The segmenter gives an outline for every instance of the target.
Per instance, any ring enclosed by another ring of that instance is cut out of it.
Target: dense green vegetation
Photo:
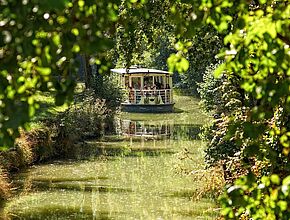
[[[0,2],[1,9],[0,16],[0,144],[3,148],[12,147],[15,139],[19,134],[19,128],[27,126],[27,122],[33,117],[39,104],[35,96],[37,91],[54,91],[56,95],[56,104],[61,106],[67,97],[71,99],[76,77],[77,55],[82,54],[88,64],[97,64],[97,76],[95,82],[90,71],[85,73],[87,88],[96,85],[95,95],[108,94],[98,80],[107,71],[110,61],[119,66],[123,63],[129,67],[132,63],[165,69],[166,59],[169,70],[184,73],[176,77],[177,86],[195,92],[199,90],[203,105],[208,112],[214,116],[212,121],[204,130],[203,136],[209,143],[206,153],[206,160],[211,167],[222,166],[226,180],[230,185],[221,198],[222,214],[227,218],[282,219],[289,219],[289,176],[289,122],[290,82],[289,78],[290,48],[290,3],[286,0],[237,0],[162,1],[150,0],[97,1],[69,0],[52,1],[45,3],[41,1],[23,1],[5,0]],[[116,94],[116,101],[110,105],[114,108],[119,104]]]
[[[207,158],[212,165],[222,163],[226,171],[230,182],[241,176],[235,183],[235,185],[228,188],[221,200],[223,208],[222,214],[229,218],[238,218],[242,216],[257,219],[289,219],[289,213],[288,206],[289,202],[288,177],[289,172],[288,139],[287,135],[289,114],[288,110],[289,80],[289,32],[284,31],[289,28],[289,3],[285,1],[254,1],[250,4],[227,1],[227,2],[215,7],[217,13],[210,14],[209,21],[220,31],[229,31],[226,21],[231,21],[232,26],[229,33],[224,39],[224,43],[229,46],[224,52],[225,58],[225,63],[219,66],[216,72],[217,79],[207,77],[203,85],[204,103],[208,110],[213,110],[216,119],[205,133],[207,137],[211,142],[207,151]],[[219,90],[216,94],[204,92],[212,86]],[[224,12],[225,8],[231,9]]]

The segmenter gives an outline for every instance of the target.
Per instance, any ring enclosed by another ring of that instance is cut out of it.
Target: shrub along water
[[[10,185],[8,179],[7,174],[1,166],[0,169],[0,208],[1,206],[1,205],[5,199],[7,199],[10,195]]]
[[[55,138],[56,147],[54,147],[56,151],[55,155],[59,157],[71,157],[70,153],[73,149],[76,143],[81,141],[85,139],[95,138],[99,138],[103,136],[107,132],[112,132],[113,128],[112,124],[114,116],[114,112],[106,107],[106,100],[95,99],[93,95],[89,92],[83,95],[82,102],[75,104],[69,108],[57,118],[52,120],[51,122],[57,131]]]

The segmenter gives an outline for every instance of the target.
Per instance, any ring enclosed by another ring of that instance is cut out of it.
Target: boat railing
[[[139,105],[146,104],[158,105],[167,104],[172,104],[173,102],[173,93],[172,89],[145,89],[141,90],[137,89],[125,89],[125,102],[133,104],[141,104]]]
[[[130,136],[142,136],[147,137],[160,136],[171,136],[173,133],[173,121],[169,120],[166,120],[159,123],[150,124],[145,121],[136,121],[124,120],[122,121],[121,122],[121,130],[123,135]]]

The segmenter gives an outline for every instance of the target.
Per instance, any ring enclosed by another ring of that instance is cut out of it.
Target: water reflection
[[[170,137],[173,133],[173,128],[174,122],[173,120],[153,121],[146,121],[126,120],[121,120],[120,125],[120,131],[121,135],[138,137],[139,136],[156,138],[165,137]]]
[[[155,121],[149,120],[131,120],[125,119],[127,120],[120,120],[119,125],[117,129],[117,133],[122,136],[129,137],[142,137],[154,139],[164,139],[185,140],[199,140],[200,128],[201,126],[198,124],[184,124],[174,123],[174,120],[153,120]]]
[[[173,139],[178,140],[200,140],[200,131],[201,127],[200,125],[192,124],[175,124],[174,127],[174,131],[172,137]]]

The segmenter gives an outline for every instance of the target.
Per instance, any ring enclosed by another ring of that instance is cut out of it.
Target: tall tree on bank
[[[143,14],[141,17],[138,12],[141,8],[128,6],[125,1],[122,2],[119,15],[121,20],[126,20],[129,22],[123,23],[119,23],[116,33],[116,38],[115,55],[114,60],[117,66],[124,66],[128,67],[132,65],[145,65],[149,67],[154,65],[155,58],[160,44],[160,39],[165,35],[169,33],[168,29],[173,30],[173,28],[168,22],[168,18],[170,11],[170,5],[168,0],[148,0],[143,6],[141,10]],[[165,64],[167,58],[165,56]]]
[[[217,64],[221,60],[216,56],[223,47],[222,35],[217,32],[211,25],[204,25],[200,27],[197,27],[197,30],[193,36],[189,39],[192,44],[188,47],[188,51],[186,57],[189,63],[189,69],[180,75],[180,79],[177,83],[177,87],[185,90],[191,94],[198,96],[197,88],[199,83],[203,82],[203,77],[205,73],[208,66]]]

